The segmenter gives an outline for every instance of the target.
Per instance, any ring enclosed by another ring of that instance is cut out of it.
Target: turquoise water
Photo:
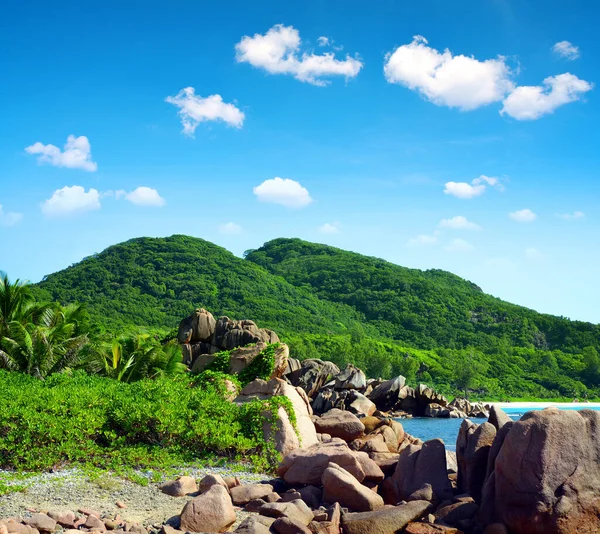
[[[425,441],[436,438],[441,438],[446,446],[447,450],[455,451],[458,432],[463,420],[461,419],[450,419],[432,418],[422,417],[424,418],[402,419],[397,419],[403,426],[406,432]],[[506,408],[502,410],[514,420],[518,420],[527,412],[533,410],[539,410],[544,408],[538,407],[533,408]],[[568,409],[590,409],[599,410],[600,408],[596,407],[589,407],[582,403],[581,407],[573,408]],[[486,422],[486,419],[479,419],[473,418],[472,421],[476,423]]]

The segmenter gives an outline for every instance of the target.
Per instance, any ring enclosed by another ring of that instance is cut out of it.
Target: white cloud
[[[569,60],[574,60],[580,57],[579,46],[574,45],[570,42],[565,40],[558,42],[553,45],[552,50],[557,55]]]
[[[525,256],[527,260],[532,261],[538,261],[544,259],[544,255],[537,249],[532,247],[530,247],[525,250]]]
[[[455,182],[451,181],[446,183],[445,186],[444,193],[460,198],[467,199],[473,198],[482,195],[486,189],[485,185],[472,185],[468,183],[464,182]]]
[[[482,230],[481,226],[475,223],[470,221],[464,216],[456,216],[449,219],[442,219],[438,225],[439,227],[457,230]]]
[[[255,67],[263,69],[272,74],[289,74],[301,81],[321,86],[327,85],[327,81],[321,78],[332,76],[343,76],[347,79],[356,77],[364,65],[361,61],[348,55],[342,60],[336,59],[334,54],[329,52],[321,54],[309,53],[300,53],[301,41],[298,30],[291,26],[276,24],[264,34],[256,34],[252,37],[244,36],[236,46],[236,61],[248,63]],[[321,37],[318,44],[323,44],[322,39],[330,39]]]
[[[80,214],[92,210],[100,209],[100,195],[97,190],[92,188],[87,193],[82,186],[66,186],[61,189],[56,190],[50,198],[44,201],[41,207],[42,211],[46,216],[55,217]]]
[[[523,210],[518,210],[514,212],[509,213],[509,217],[513,220],[517,222],[527,223],[532,222],[538,217],[532,210],[528,209],[521,209]]]
[[[584,94],[594,88],[592,84],[569,73],[565,73],[555,76],[546,77],[543,82],[543,86],[520,86],[510,93],[504,101],[500,113],[508,115],[518,120],[535,120],[547,114],[553,113],[560,106],[580,100]]]
[[[219,232],[223,234],[233,235],[242,233],[242,229],[243,230],[241,226],[233,222],[229,222],[219,225]]]
[[[25,148],[25,151],[30,154],[38,155],[38,164],[46,163],[58,167],[63,167],[77,169],[82,169],[91,172],[97,171],[97,163],[92,161],[91,146],[87,137],[83,136],[76,137],[70,134],[62,152],[59,147],[51,144],[45,145],[39,142]]]
[[[320,36],[322,37],[318,37],[317,41],[319,46],[326,46],[330,44],[330,42],[329,38],[325,36]]]
[[[273,203],[292,208],[300,208],[306,206],[313,201],[307,189],[303,187],[300,183],[294,180],[286,178],[276,177],[272,179],[268,179],[259,185],[253,188],[253,192],[261,202]]]
[[[457,107],[462,110],[471,110],[503,99],[505,95],[513,89],[514,85],[511,79],[511,71],[502,56],[482,61],[463,55],[454,55],[447,49],[442,52],[428,46],[428,42],[424,37],[416,35],[410,44],[403,45],[387,55],[384,67],[385,77],[389,83],[396,83],[417,91],[428,100],[439,106]]]
[[[481,176],[472,180],[471,183],[463,182],[447,182],[445,185],[444,193],[464,199],[470,199],[482,195],[485,191],[487,186],[493,187],[503,192],[504,187],[498,178],[494,177],[489,177],[485,175],[481,175]]]
[[[451,252],[465,252],[470,251],[474,249],[473,245],[464,240],[459,238],[456,238],[451,240],[449,244],[444,247],[445,250]]]
[[[23,217],[22,213],[10,212],[5,212],[2,205],[0,205],[0,226],[6,226],[4,227],[12,226],[18,223]]]
[[[557,217],[561,218],[566,220],[581,219],[585,217],[585,213],[581,211],[574,211],[573,213],[569,213],[557,214]]]
[[[320,233],[331,234],[335,234],[340,232],[340,226],[341,226],[339,222],[334,222],[332,223],[326,223],[319,227],[318,230]]]
[[[193,137],[195,131],[197,127],[201,122],[214,121],[222,121],[231,126],[238,128],[242,127],[245,117],[244,113],[231,103],[225,103],[219,94],[211,95],[205,98],[195,95],[195,89],[192,87],[186,87],[173,97],[169,96],[165,100],[179,108],[179,114],[183,128],[183,133]]]
[[[135,205],[150,207],[163,207],[167,202],[161,197],[156,189],[143,186],[142,185],[129,193],[123,190],[116,191],[116,199],[124,198]]]
[[[435,236],[426,235],[422,234],[412,238],[408,239],[407,245],[412,246],[423,246],[432,245],[437,243],[437,237]]]

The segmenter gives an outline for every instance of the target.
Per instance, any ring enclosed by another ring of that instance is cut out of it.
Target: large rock
[[[407,524],[423,516],[429,509],[431,505],[426,501],[414,501],[398,506],[386,508],[371,512],[353,513],[348,513],[343,516],[343,530],[344,534],[394,534],[401,531]]]
[[[239,534],[271,534],[270,526],[275,522],[275,519],[253,515],[246,518],[238,527],[235,532]]]
[[[219,318],[216,324],[213,336],[211,340],[212,344],[224,350],[230,350],[257,342],[276,343],[280,341],[277,335],[271,330],[259,328],[253,321],[248,320],[234,321],[225,316]]]
[[[351,364],[348,364],[344,370],[335,377],[334,389],[345,389],[364,390],[366,387],[366,377],[363,371]]]
[[[259,514],[275,518],[286,517],[290,519],[306,526],[315,518],[313,513],[304,501],[300,499],[296,499],[289,502],[282,502],[268,503],[261,506],[259,510]]]
[[[487,512],[486,523],[503,522],[512,534],[554,534],[595,533],[600,532],[600,412],[590,410],[570,411],[552,408],[528,413],[510,429],[496,458],[493,475],[495,479],[493,500],[495,512]]]
[[[507,414],[498,407],[496,405],[492,405],[490,409],[490,413],[488,422],[493,425],[496,429],[498,431],[507,423],[511,422],[512,420]]]
[[[263,434],[265,441],[273,441],[275,449],[284,455],[300,447],[300,440],[289,418],[287,411],[281,405],[277,411],[274,423],[271,420],[273,416],[271,412],[267,411],[262,414],[264,419],[263,426]]]
[[[394,409],[399,400],[399,393],[406,383],[406,378],[400,375],[395,378],[386,381],[378,385],[368,396],[371,401],[375,403],[378,409],[382,411],[388,411]]]
[[[487,472],[488,455],[496,434],[496,428],[490,423],[484,423],[478,426],[466,418],[461,425],[457,439],[456,450],[458,469],[457,483],[460,490],[471,495],[477,502],[481,501],[482,490]]]
[[[351,413],[337,409],[332,409],[315,420],[315,427],[317,432],[329,434],[333,437],[337,437],[347,441],[351,441],[363,435],[365,427],[361,421],[356,416]]]
[[[181,523],[180,530],[194,532],[225,532],[236,520],[236,516],[230,496],[226,489],[219,485],[214,485],[206,492],[188,502],[183,509],[180,517]]]
[[[286,376],[293,386],[302,387],[310,398],[314,398],[319,390],[333,377],[339,374],[340,370],[336,365],[331,362],[323,361],[319,359],[308,359],[302,361],[300,369],[291,372]]]
[[[294,409],[300,442],[300,446],[304,448],[309,447],[318,443],[317,435],[314,424],[311,419],[312,411],[310,403],[303,390],[292,386],[283,380],[276,378],[267,381],[257,379],[247,385],[233,401],[239,404],[257,399],[262,400],[268,399],[280,395],[286,396],[291,402]]]
[[[446,398],[431,388],[424,384],[420,384],[416,391],[416,397],[418,402],[424,409],[426,405],[431,403],[435,403],[440,406],[444,407],[448,406],[448,402]]]
[[[206,342],[210,341],[215,331],[216,322],[212,314],[204,309],[200,308],[195,310],[192,314],[180,322],[178,330],[178,339],[179,343],[185,343]]]
[[[267,348],[267,343],[261,341],[256,344],[244,347],[240,347],[231,351],[229,363],[229,374],[237,374],[249,366],[252,362],[261,352]]]
[[[180,497],[197,492],[198,491],[198,487],[194,478],[189,476],[180,476],[175,480],[166,482],[160,486],[160,490],[166,494],[175,497]]]
[[[242,506],[255,499],[261,499],[273,493],[273,486],[269,484],[248,484],[246,485],[242,485],[230,488],[231,498],[235,505]]]
[[[430,484],[436,499],[445,500],[452,497],[452,486],[447,474],[447,467],[446,452],[443,440],[435,439],[426,442],[421,445],[410,445],[402,450],[394,474],[392,478],[396,486],[399,498],[405,500],[416,491],[421,489],[426,484]]]
[[[321,482],[324,490],[323,497],[324,501],[330,503],[338,503],[343,506],[355,511],[372,511],[384,506],[383,498],[357,481],[355,477],[347,471],[334,463],[330,463],[323,473]]]
[[[376,412],[377,408],[375,404],[365,396],[357,391],[353,391],[352,398],[348,399],[347,404],[347,410],[355,414],[363,416],[372,416]]]
[[[278,468],[278,475],[291,485],[300,484],[321,485],[322,474],[331,462],[336,464],[348,471],[360,482],[364,481],[365,475],[361,460],[354,451],[350,450],[348,446],[344,441],[334,438],[331,442],[322,443],[306,449],[298,449],[286,455]]]

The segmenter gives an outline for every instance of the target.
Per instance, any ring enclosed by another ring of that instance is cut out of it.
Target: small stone
[[[29,518],[25,518],[24,521],[25,524],[42,532],[54,532],[56,528],[57,522],[46,514],[39,513],[35,513]]]
[[[124,502],[120,501],[117,501],[115,504],[119,509],[123,509],[127,508],[127,506]]]
[[[94,516],[100,519],[101,513],[92,509],[84,508],[80,508],[79,507],[78,512],[87,516]]]
[[[106,528],[104,522],[94,515],[89,515],[87,518],[84,526],[89,529],[98,529],[105,532]]]

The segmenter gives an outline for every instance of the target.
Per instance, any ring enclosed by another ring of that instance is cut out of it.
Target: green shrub
[[[268,345],[262,352],[260,352],[248,366],[238,374],[239,381],[243,387],[257,378],[268,380],[274,371],[275,363],[275,350],[281,345],[278,343]]]

